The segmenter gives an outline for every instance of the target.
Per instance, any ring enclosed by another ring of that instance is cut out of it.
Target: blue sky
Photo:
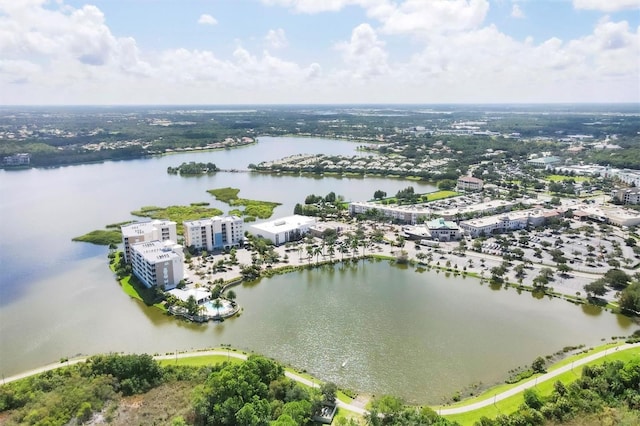
[[[640,0],[93,0],[0,0],[0,104],[197,104],[372,103],[640,102]]]

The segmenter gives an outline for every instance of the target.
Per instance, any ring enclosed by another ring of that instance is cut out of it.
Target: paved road
[[[444,415],[448,415],[464,413],[488,406],[505,399],[534,386],[538,383],[553,379],[553,378],[574,368],[603,357],[615,351],[620,351],[640,347],[640,342],[633,344],[625,344],[615,348],[611,348],[588,356],[547,373],[523,383],[513,388],[496,395],[494,398],[490,398],[479,402],[458,407],[438,410],[439,414]]]
[[[588,356],[523,383],[513,388],[487,399],[474,403],[452,408],[439,409],[438,413],[443,416],[464,413],[488,406],[505,399],[543,382],[550,380],[574,368],[603,357],[615,351],[622,351],[640,347],[640,343],[624,344],[615,348],[611,348]],[[201,356],[226,356],[246,360],[248,356],[239,352],[220,350],[210,350],[206,351],[196,351],[167,355],[153,356],[157,360],[167,360]],[[89,358],[78,358],[62,363],[51,364],[3,379],[3,384],[8,383],[51,370],[84,362]],[[291,372],[285,371],[287,377],[298,382],[311,387],[319,387],[319,385],[303,377]],[[363,415],[368,412],[364,408],[337,400],[338,407]]]

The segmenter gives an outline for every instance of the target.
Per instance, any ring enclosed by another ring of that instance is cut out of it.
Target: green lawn
[[[555,175],[550,175],[545,178],[547,181],[554,182],[558,182],[566,180],[572,179],[576,182],[585,182],[590,180],[590,178],[585,176],[573,176],[561,175],[553,174]]]
[[[440,190],[442,191],[438,191],[430,193],[424,194],[422,198],[425,199],[426,196],[426,202],[430,202],[439,200],[452,197],[459,195],[459,193],[455,191],[447,190]]]
[[[515,412],[524,401],[522,392],[520,393],[489,406],[476,410],[461,414],[446,416],[447,419],[458,422],[462,425],[472,425],[482,417],[494,418],[500,414],[509,414]],[[571,371],[566,372],[552,379],[538,384],[535,388],[538,393],[542,396],[546,396],[550,395],[553,389],[553,385],[556,381],[560,381],[566,385],[574,381],[580,377],[583,366],[575,368]],[[627,361],[636,357],[640,356],[640,348],[635,348],[629,350],[618,352],[613,351],[605,357],[599,359],[591,362],[585,365],[595,365],[616,360]],[[492,398],[494,395],[509,389],[517,385],[518,384],[497,386],[485,392],[479,396],[448,407],[447,408],[471,403]],[[550,368],[550,371],[594,353],[609,350],[616,345],[605,345],[587,353],[568,358]]]
[[[233,357],[229,357],[225,355],[209,355],[207,356],[196,356],[183,358],[173,359],[159,360],[158,362],[162,365],[178,365],[197,366],[195,367],[220,364],[224,362],[237,363],[243,362],[243,360],[238,358]]]

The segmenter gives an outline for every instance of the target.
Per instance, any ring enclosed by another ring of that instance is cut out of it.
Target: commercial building
[[[301,236],[310,232],[310,228],[316,223],[317,219],[313,217],[294,215],[275,220],[251,225],[247,228],[249,233],[270,240],[276,246],[283,244],[290,241],[297,241]]]
[[[553,156],[542,156],[544,157],[534,158],[527,161],[528,164],[535,167],[546,168],[553,168],[561,162],[560,158]]]
[[[457,189],[460,191],[481,191],[483,188],[483,180],[481,179],[470,176],[461,176],[457,182]]]
[[[438,218],[421,225],[404,227],[403,230],[410,240],[424,240],[447,241],[457,240],[461,238],[460,229],[456,223],[451,221],[447,221],[443,218]]]
[[[185,245],[200,250],[214,251],[234,247],[240,246],[244,238],[244,220],[236,216],[217,216],[209,219],[205,219],[183,222]]]
[[[131,262],[131,255],[130,250],[131,245],[138,243],[152,241],[165,241],[169,240],[177,242],[176,222],[165,220],[153,220],[145,222],[137,222],[132,224],[121,226],[122,238],[124,248],[125,262]]]
[[[169,240],[161,242],[161,241],[152,241],[137,243],[131,245],[131,261],[133,274],[148,288],[157,286],[163,290],[169,290],[175,288],[180,281],[184,278],[183,256],[182,247]]]
[[[577,214],[583,217],[585,216],[589,219],[605,223],[608,223],[619,226],[636,226],[640,225],[640,213],[633,210],[615,206],[600,206],[583,204],[585,205],[574,206],[574,216]]]
[[[465,234],[473,237],[486,236],[525,228],[529,226],[539,226],[545,223],[546,220],[559,216],[561,214],[556,210],[531,209],[511,212],[504,214],[495,215],[461,222],[460,227]]]
[[[366,214],[367,211],[375,209],[379,211],[382,215],[391,220],[412,224],[416,224],[420,218],[426,217],[432,213],[431,209],[427,207],[419,205],[387,205],[371,202],[352,202],[349,206],[349,212],[352,216],[360,214]]]

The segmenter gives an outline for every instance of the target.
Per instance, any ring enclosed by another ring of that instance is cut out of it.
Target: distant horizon
[[[413,102],[359,103],[355,102],[333,103],[170,103],[164,104],[160,103],[118,104],[93,104],[89,103],[83,104],[7,104],[0,104],[0,108],[23,107],[67,107],[71,108],[78,107],[228,107],[232,108],[241,107],[258,107],[279,106],[303,107],[307,106],[320,107],[340,106],[344,107],[355,106],[405,106],[409,107],[418,106],[529,106],[542,106],[546,105],[555,106],[570,106],[575,105],[579,106],[618,105],[636,106],[640,109],[640,101],[636,102],[612,101],[584,102],[560,102],[549,101],[545,102],[424,102],[426,103]]]
[[[57,106],[240,105],[414,105],[425,105],[581,104],[640,103],[640,17],[637,0],[422,0],[314,0],[170,1],[128,0],[126,9],[113,0],[0,0],[0,103],[7,105]]]

